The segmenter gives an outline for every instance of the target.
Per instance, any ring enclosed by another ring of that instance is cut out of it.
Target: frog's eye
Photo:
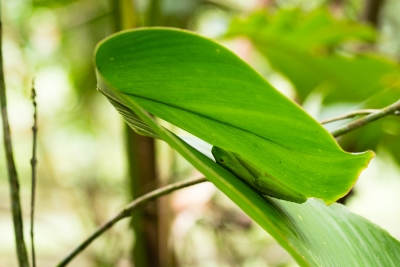
[[[221,158],[218,160],[222,163],[226,162],[225,161],[225,160]]]

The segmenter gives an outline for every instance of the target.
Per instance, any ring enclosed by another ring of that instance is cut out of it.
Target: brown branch
[[[379,109],[363,109],[365,110],[360,110],[352,111],[343,115],[323,120],[320,121],[320,124],[326,124],[332,122],[350,118],[353,118],[362,115],[367,115],[381,110]],[[396,111],[391,114],[393,115],[400,115],[400,111]]]
[[[8,173],[10,188],[11,206],[14,228],[14,233],[19,265],[21,267],[28,267],[29,265],[28,257],[23,234],[23,227],[21,203],[20,204],[19,184],[18,177],[14,160],[11,138],[10,126],[9,125],[7,109],[6,90],[4,72],[3,68],[2,37],[1,9],[0,11],[0,103],[3,126],[3,136],[6,156]]]
[[[68,255],[60,262],[55,266],[59,267],[66,266],[70,261],[87,247],[93,241],[116,223],[122,219],[129,217],[136,208],[152,200],[157,198],[168,194],[179,189],[190,186],[207,181],[206,178],[194,178],[196,179],[191,179],[174,183],[161,188],[157,189],[146,194],[141,196],[135,200],[130,203],[123,209],[113,217],[102,225],[96,230],[83,242],[77,247]]]
[[[385,116],[395,113],[400,110],[400,100],[398,100],[398,101],[386,107],[376,111],[364,117],[354,121],[339,128],[331,132],[331,134],[335,137],[342,135],[359,128],[363,126],[379,119]]]
[[[36,262],[34,242],[34,216],[35,206],[36,184],[36,175],[37,159],[36,155],[37,143],[37,134],[38,130],[37,123],[37,109],[36,96],[36,92],[34,88],[34,82],[32,82],[32,87],[31,96],[34,109],[33,120],[34,118],[33,128],[32,126],[33,138],[32,154],[31,165],[32,170],[31,183],[31,207],[30,229],[31,243],[31,247],[32,267],[36,267]]]

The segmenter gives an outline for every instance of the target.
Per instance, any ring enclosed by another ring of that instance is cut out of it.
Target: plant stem
[[[331,132],[331,134],[335,137],[342,135],[359,128],[367,124],[377,120],[381,118],[390,114],[392,114],[400,110],[400,100],[398,100],[398,101],[386,107],[376,111],[364,117],[354,121],[339,128]]]
[[[109,220],[104,223],[83,242],[77,247],[66,257],[60,262],[55,266],[60,267],[65,266],[76,256],[81,252],[93,241],[103,233],[110,228],[116,223],[122,219],[129,217],[136,208],[152,200],[157,198],[168,194],[174,191],[190,186],[207,181],[203,176],[202,178],[198,178],[177,182],[155,190],[141,196],[127,205],[118,213]]]
[[[380,110],[381,109],[365,109],[361,110],[358,110],[349,112],[343,115],[341,115],[336,117],[330,118],[323,120],[320,121],[320,124],[325,124],[345,119],[353,118],[357,116],[363,115],[367,115]],[[394,115],[399,115],[395,113],[394,113]]]
[[[27,252],[24,241],[23,230],[22,211],[20,202],[19,185],[18,177],[14,160],[11,138],[10,128],[8,119],[7,106],[6,93],[5,80],[3,67],[2,36],[1,7],[0,10],[0,103],[3,126],[3,136],[6,155],[8,173],[10,188],[11,206],[14,228],[14,233],[19,265],[21,267],[28,267],[29,265]]]
[[[31,181],[31,216],[30,227],[31,243],[31,247],[32,267],[36,267],[36,262],[34,242],[34,217],[35,205],[36,183],[36,172],[37,160],[36,156],[37,140],[37,133],[38,129],[37,124],[37,109],[36,96],[36,92],[34,88],[34,82],[32,82],[32,91],[31,96],[34,109],[33,120],[34,118],[34,123],[32,128],[33,136],[32,158],[31,161],[32,172]]]

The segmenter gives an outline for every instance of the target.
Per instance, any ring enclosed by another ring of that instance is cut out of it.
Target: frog
[[[257,166],[237,153],[226,150],[217,146],[213,146],[211,152],[215,159],[216,163],[231,173],[244,182],[257,192],[262,195],[301,204],[307,201],[307,197],[284,184],[279,180]]]

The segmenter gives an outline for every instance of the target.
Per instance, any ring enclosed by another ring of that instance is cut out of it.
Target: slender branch
[[[91,235],[60,262],[55,266],[59,267],[66,266],[70,261],[87,247],[93,241],[116,223],[122,219],[129,217],[136,208],[152,200],[157,198],[168,194],[172,192],[180,189],[207,181],[203,176],[202,178],[198,178],[177,182],[155,190],[148,193],[138,198],[127,205],[118,213],[95,230]]]
[[[381,110],[379,109],[363,109],[365,110],[360,110],[352,111],[343,115],[323,120],[320,121],[320,124],[326,124],[332,122],[341,120],[346,119],[353,118],[362,115],[367,115]],[[391,114],[393,115],[400,115],[400,111],[396,111]]]
[[[34,109],[33,120],[34,118],[34,123],[32,128],[33,136],[32,158],[31,161],[32,172],[31,181],[31,207],[30,229],[31,243],[31,247],[32,267],[36,267],[35,247],[34,244],[34,216],[35,206],[36,184],[36,174],[37,160],[36,156],[37,140],[37,133],[38,129],[37,124],[37,109],[36,96],[36,92],[34,88],[34,83],[32,80],[32,87],[31,96]]]
[[[14,233],[19,265],[21,267],[28,267],[29,265],[28,257],[23,234],[23,227],[21,203],[20,204],[19,184],[18,177],[14,160],[11,138],[10,126],[8,119],[7,106],[6,93],[5,80],[3,66],[2,43],[2,33],[1,10],[0,11],[0,103],[3,126],[3,136],[6,155],[8,173],[10,188],[11,206],[14,228]]]
[[[381,118],[390,114],[396,113],[397,114],[400,109],[400,100],[398,100],[398,101],[386,107],[376,111],[364,117],[354,121],[341,127],[340,127],[332,132],[330,133],[335,137],[337,137],[342,135],[359,128],[365,125]]]

